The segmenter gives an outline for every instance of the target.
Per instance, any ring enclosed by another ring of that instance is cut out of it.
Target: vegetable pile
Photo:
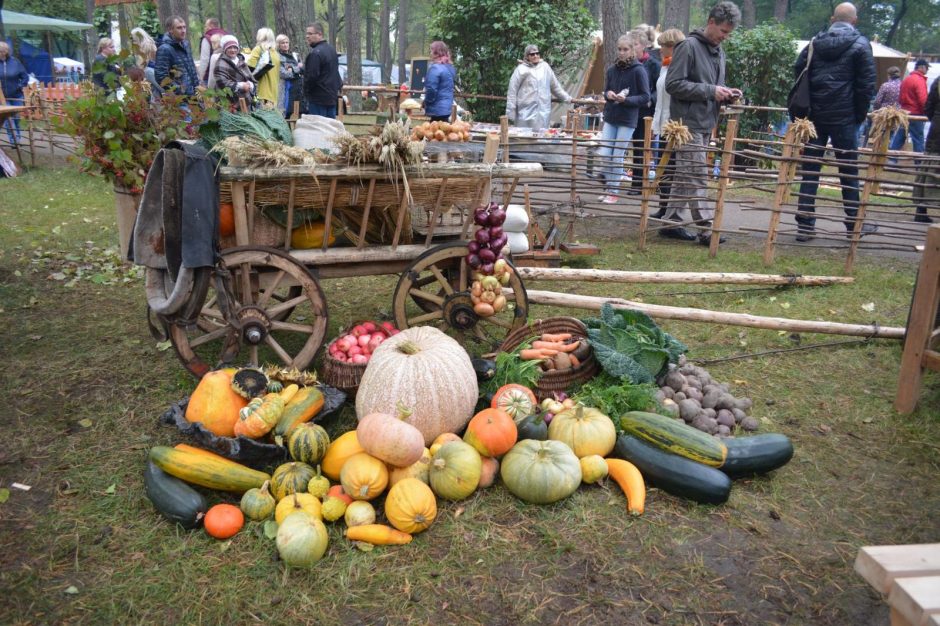
[[[543,333],[540,337],[530,343],[530,347],[520,350],[519,355],[522,360],[535,360],[539,362],[542,369],[546,371],[561,371],[574,369],[580,366],[583,361],[587,359],[591,351],[590,345],[587,341],[574,338],[571,333],[561,333],[555,334]]]
[[[479,227],[474,233],[473,239],[467,245],[468,251],[466,262],[473,270],[478,270],[485,275],[493,275],[495,271],[495,263],[502,256],[502,252],[508,241],[508,236],[503,231],[502,226],[506,218],[506,211],[492,202],[486,207],[478,207],[474,213],[474,223]]]
[[[446,122],[425,122],[415,127],[412,131],[412,139],[416,141],[424,140],[431,141],[466,142],[470,140],[470,123],[461,121],[456,121],[452,123]]]
[[[328,345],[328,352],[331,357],[339,361],[357,364],[366,364],[377,347],[390,337],[401,332],[390,322],[380,322],[366,321],[355,325],[346,333],[342,335]]]

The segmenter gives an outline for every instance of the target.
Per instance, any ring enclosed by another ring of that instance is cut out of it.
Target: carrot
[[[626,495],[628,502],[628,512],[633,515],[641,515],[644,511],[646,492],[644,481],[642,475],[636,466],[626,460],[607,458],[608,475],[614,479]]]
[[[520,350],[520,358],[524,360],[540,360],[552,357],[559,352],[557,350],[541,348],[543,349],[536,349],[531,349]]]
[[[541,341],[554,342],[563,342],[572,338],[572,335],[569,333],[559,333],[555,334],[543,333],[541,337]]]
[[[563,352],[570,353],[577,349],[581,343],[578,341],[574,341],[574,342],[563,344],[560,350]]]
[[[572,369],[577,368],[580,364],[580,362],[574,354],[568,354]]]
[[[563,351],[563,344],[560,342],[550,342],[544,341],[536,340],[532,342],[532,348],[537,349],[554,349],[559,351]]]

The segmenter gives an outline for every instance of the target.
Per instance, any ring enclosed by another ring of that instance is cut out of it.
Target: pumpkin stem
[[[400,400],[399,400],[396,407],[397,413],[396,417],[401,420],[407,420],[413,413],[413,408],[408,407]]]
[[[266,480],[261,487],[260,490],[261,494],[266,493],[270,494],[269,487],[269,485],[270,481]]]
[[[397,349],[401,352],[408,355],[414,355],[420,352],[422,350],[413,341],[407,340],[398,344]]]

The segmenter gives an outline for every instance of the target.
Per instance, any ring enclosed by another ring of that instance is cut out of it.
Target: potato
[[[560,352],[553,357],[556,370],[568,370],[572,367],[570,358],[568,354],[563,352]]]

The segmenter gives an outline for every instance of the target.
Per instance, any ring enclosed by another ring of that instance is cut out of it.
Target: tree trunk
[[[158,18],[160,23],[161,32],[165,32],[165,22],[169,16],[174,14],[174,9],[172,0],[157,0],[156,5]],[[93,20],[89,23],[93,23]]]
[[[252,31],[250,39],[247,41],[240,41],[241,44],[253,47],[256,41],[256,34],[259,29],[267,26],[267,21],[266,2],[255,1],[251,3],[252,5]]]
[[[361,48],[360,5],[360,0],[345,0],[345,29],[347,64],[347,75],[346,84],[357,85],[363,85]],[[361,94],[357,91],[352,91],[345,94],[349,97],[350,110],[357,111],[361,110]]]
[[[220,22],[220,26],[224,28],[226,26],[223,22],[223,0],[216,0],[215,5],[215,13]]]
[[[884,44],[890,47],[893,46],[893,41],[897,34],[900,23],[907,10],[907,0],[900,0],[900,3],[895,12],[893,21],[890,29],[885,38]]]
[[[644,23],[654,26],[659,24],[659,0],[644,0],[643,5],[643,19]]]
[[[742,0],[741,6],[742,18],[742,26],[746,29],[754,28],[756,24],[756,10],[754,0]]]
[[[235,17],[235,13],[233,7],[233,0],[222,0],[222,7],[220,10],[220,23],[225,30],[231,33],[237,33],[237,25]]]
[[[398,48],[398,60],[399,76],[400,82],[404,84],[406,81],[406,50],[408,45],[407,34],[407,22],[408,0],[399,0],[399,4],[398,13],[396,17],[398,25],[397,31],[396,44]]]
[[[120,38],[122,43],[122,48],[129,49],[130,41],[130,28],[128,24],[128,18],[125,4],[119,4],[117,7],[117,12]]]
[[[623,2],[616,0],[602,0],[601,6],[602,16],[603,38],[603,56],[605,68],[611,65],[616,61],[617,53],[617,39],[625,33],[624,8]]]
[[[275,23],[275,34],[285,34],[290,38],[292,43],[294,42],[294,36],[292,22],[297,21],[289,18],[289,8],[288,0],[273,0]]]
[[[91,77],[91,69],[96,50],[95,31],[90,29],[83,31],[85,45],[83,48],[83,61],[85,70],[87,76]],[[86,23],[94,23],[95,4],[94,0],[85,0],[85,19]]]
[[[172,14],[179,16],[189,25],[189,5],[188,0],[172,0],[171,4],[172,8]]]
[[[663,24],[663,29],[676,28],[685,33],[689,31],[690,9],[690,0],[670,0],[666,2]]]
[[[777,21],[782,23],[786,20],[789,10],[789,0],[775,0],[774,7],[774,17]]]
[[[380,46],[379,61],[382,67],[382,81],[387,84],[390,82],[390,78],[392,63],[392,58],[390,44],[390,0],[382,0],[379,29],[380,31]]]
[[[327,20],[329,32],[328,37],[329,42],[335,49],[337,46],[337,42],[339,27],[339,20],[338,0],[328,0],[327,5]]]

